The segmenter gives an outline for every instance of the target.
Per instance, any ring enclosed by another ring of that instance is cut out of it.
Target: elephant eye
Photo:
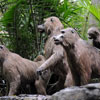
[[[3,49],[3,46],[0,46],[0,49]]]
[[[99,35],[100,34],[96,31],[94,31],[95,35]]]
[[[61,38],[63,39],[64,37],[62,34]]]
[[[51,18],[51,22],[54,22],[54,20],[55,19]]]
[[[61,31],[62,34],[66,33],[64,32],[66,31]]]
[[[74,33],[74,30],[71,30],[71,33]]]

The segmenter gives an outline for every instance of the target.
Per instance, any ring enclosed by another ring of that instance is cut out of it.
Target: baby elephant
[[[70,65],[70,67],[72,74],[75,84],[76,85],[80,86],[81,85],[88,84],[91,78],[94,77],[100,77],[100,54],[98,50],[94,47],[90,46],[87,42],[80,38],[77,32],[72,28],[69,28],[61,30],[61,34],[57,36],[54,37],[55,44],[60,45],[62,45],[66,52],[68,56],[68,60]]]
[[[88,34],[89,38],[88,36],[89,39],[93,39],[93,46],[94,46],[100,49],[100,30],[96,27],[92,27],[88,29]]]
[[[22,83],[22,85],[25,84],[30,84],[32,81],[34,84],[33,83],[33,87],[35,83],[35,88],[36,87],[38,93],[41,94],[46,94],[45,87],[46,89],[46,85],[48,81],[50,73],[49,74],[49,70],[47,75],[46,73],[46,77],[44,74],[43,79],[41,76],[38,81],[37,79],[37,75],[36,71],[39,66],[43,63],[45,62],[45,60],[43,56],[41,55],[40,55],[36,58],[34,62],[27,59],[23,58],[17,54],[10,52],[4,45],[0,45],[0,57],[1,67],[3,67],[3,72],[4,76],[9,84],[10,88],[9,93],[9,95],[14,95],[18,93],[18,90],[21,85]]]

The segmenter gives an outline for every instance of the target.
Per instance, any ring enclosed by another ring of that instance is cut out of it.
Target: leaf
[[[99,22],[100,20],[100,5],[95,5],[91,4],[90,0],[80,0],[81,5],[85,8],[94,16],[95,16],[95,17]]]

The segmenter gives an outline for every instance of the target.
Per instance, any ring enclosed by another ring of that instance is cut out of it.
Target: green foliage
[[[80,0],[82,6],[87,9],[90,13],[94,15],[96,19],[100,22],[100,4],[96,5],[91,4],[90,0]]]
[[[27,0],[9,0],[5,1],[10,3],[10,6],[8,3],[8,8],[6,12],[4,14],[2,19],[1,20],[2,23],[9,35],[9,38],[8,38],[2,40],[7,40],[7,42],[6,44],[9,49],[17,53],[26,58],[32,59],[38,55],[39,54],[43,54],[43,51],[45,39],[45,35],[38,33],[37,29],[37,25],[41,23],[42,23],[43,19],[50,16],[56,15],[56,6],[58,6],[59,0],[36,0],[38,1],[31,0],[25,1]]]
[[[83,39],[87,39],[87,37],[85,33],[86,33],[86,31],[87,27],[86,29],[88,22],[88,11],[81,7],[78,1],[74,2],[69,2],[69,0],[65,0],[62,2],[61,3],[58,7],[57,9],[58,13],[58,16],[60,16],[60,18],[65,26],[66,27],[71,27],[75,28]]]
[[[81,7],[82,7],[88,11],[88,14],[91,13],[99,23],[100,25],[100,4],[96,4],[96,5],[91,3],[91,0],[78,0]],[[84,32],[82,32],[82,37],[86,36],[85,33],[86,35],[86,31]],[[89,28],[88,27],[87,25],[85,29]]]
[[[13,6],[10,8],[9,9],[4,15],[2,19],[0,20],[2,21],[4,26],[9,26],[9,24],[12,24],[14,15],[14,11],[15,11],[16,6],[17,5]]]

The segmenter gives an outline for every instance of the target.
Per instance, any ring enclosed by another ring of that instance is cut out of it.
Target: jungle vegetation
[[[71,27],[75,28],[83,39],[87,40],[87,30],[89,26],[89,18],[91,13],[99,24],[98,25],[100,28],[100,7],[99,5],[95,5],[91,3],[91,0],[0,0],[0,44],[4,44],[5,45],[12,51],[20,55],[25,58],[27,58],[33,60],[37,55],[42,54],[43,54],[44,45],[46,40],[46,35],[44,34],[40,34],[37,29],[37,25],[43,23],[43,19],[48,17],[51,16],[58,16],[64,25],[64,27]],[[0,91],[1,95],[0,93],[1,96],[4,91],[1,87]],[[1,82],[2,84],[2,79]]]

